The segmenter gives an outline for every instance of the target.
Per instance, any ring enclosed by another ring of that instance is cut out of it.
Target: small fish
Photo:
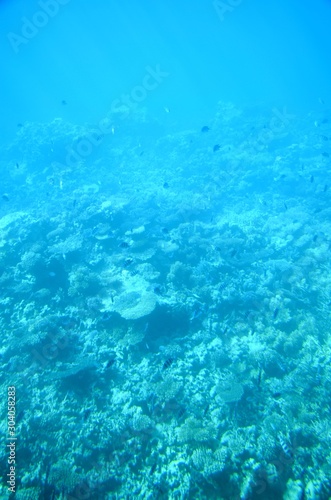
[[[111,359],[107,362],[105,367],[106,369],[110,368],[115,364],[116,360],[117,359],[113,358]]]
[[[328,185],[326,183],[324,186],[323,192],[325,193],[328,189]]]
[[[153,475],[156,470],[157,466],[157,465],[156,461],[152,466],[150,470],[150,475]]]
[[[284,207],[286,211],[288,208],[286,203],[284,201]]]
[[[327,118],[324,118],[321,122],[322,124],[326,124],[330,122],[329,121]]]
[[[324,157],[329,158],[330,156],[331,155],[327,152],[323,152],[322,155]]]
[[[198,308],[194,310],[192,316],[190,317],[190,321],[192,321],[200,317],[204,311],[205,310],[201,307],[198,307]]]
[[[5,192],[2,196],[2,200],[8,202],[9,202],[10,199],[8,194],[6,193]]]
[[[181,407],[178,412],[177,415],[177,420],[179,420],[184,416],[186,412],[186,408],[185,407]]]
[[[153,292],[157,295],[162,295],[162,286],[160,285],[155,285],[153,288]]]
[[[293,451],[290,443],[287,441],[281,433],[278,437],[282,448],[287,458],[293,458]]]
[[[250,310],[249,310],[245,312],[243,316],[245,320],[248,320],[250,316],[251,312]]]
[[[217,144],[215,146],[214,144],[213,151],[214,152],[218,152],[216,151],[220,150],[220,146],[221,145]]]
[[[210,129],[208,126],[204,126],[201,128],[201,132],[204,133],[208,132]]]
[[[205,407],[203,413],[204,418],[208,412],[210,407],[209,402]]]
[[[230,251],[230,256],[231,258],[235,257],[236,253],[237,255],[237,250],[236,249],[232,249],[231,253]]]
[[[16,168],[19,169],[19,165],[16,161]]]
[[[257,383],[257,386],[260,387],[262,376],[262,369],[260,365],[259,368]]]
[[[156,484],[152,485],[154,486],[156,492],[158,492],[161,496],[165,494],[166,493],[164,489],[162,488],[160,484]]]
[[[164,370],[169,368],[171,366],[174,361],[174,359],[173,358],[169,358],[164,362],[163,367],[162,369]]]
[[[164,189],[168,189],[169,187],[169,186],[168,182],[164,182],[163,187]]]
[[[109,311],[104,311],[101,316],[101,318],[100,318],[102,322],[107,322],[111,320],[112,318],[112,313]],[[113,303],[113,298],[112,301]]]
[[[63,100],[61,102],[62,105],[67,105],[67,101]]]
[[[91,413],[91,409],[86,409],[84,412],[83,416],[83,420],[86,421],[90,415]]]
[[[150,406],[150,410],[151,414],[153,414],[155,409],[155,405],[157,398],[155,393],[153,393],[149,396],[148,401],[148,405]]]
[[[314,178],[313,174],[310,178],[310,183],[313,183],[314,182]]]
[[[125,259],[124,263],[124,267],[128,267],[129,266],[134,262],[132,258],[129,258]]]
[[[324,141],[328,141],[328,137],[324,135],[321,136],[321,137]]]
[[[318,237],[318,235],[314,235],[313,240],[313,242],[316,242]]]
[[[118,244],[119,248],[129,248],[129,244],[126,242],[125,241],[121,242],[119,245]]]
[[[279,312],[279,308],[276,307],[276,308],[273,313],[273,319],[275,320],[277,317]]]
[[[276,399],[280,398],[282,395],[282,393],[280,392],[276,392],[272,394],[272,397]]]

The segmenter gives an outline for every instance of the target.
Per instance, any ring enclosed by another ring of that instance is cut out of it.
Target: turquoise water
[[[331,106],[330,34],[331,2],[261,1],[140,2],[56,0],[35,1],[0,1],[1,62],[0,215],[1,427],[2,433],[0,498],[93,500],[140,499],[290,500],[331,498],[330,364],[331,252],[330,200]]]

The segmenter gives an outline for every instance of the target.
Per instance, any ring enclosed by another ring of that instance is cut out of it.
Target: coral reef
[[[25,124],[14,143],[2,151],[3,157],[23,155],[24,177],[6,173],[11,202],[0,207],[0,303],[2,392],[15,385],[17,393],[16,428],[19,438],[19,476],[17,500],[80,498],[111,500],[117,498],[166,499],[325,499],[331,496],[330,414],[331,356],[330,311],[331,292],[329,191],[327,187],[327,156],[318,156],[323,144],[316,135],[320,129],[326,137],[331,134],[328,121],[312,132],[312,115],[260,143],[267,111],[256,114],[221,102],[207,134],[193,130],[154,138],[144,156],[135,142],[142,129],[153,132],[153,123],[138,113],[128,120],[125,134],[120,133],[99,153],[81,161],[79,172],[60,166],[66,144],[96,131],[87,127],[74,127],[57,120],[49,124]],[[3,471],[7,468],[6,451],[2,449],[0,458]],[[2,481],[0,496],[6,498],[6,484]],[[53,153],[49,154],[51,136]]]

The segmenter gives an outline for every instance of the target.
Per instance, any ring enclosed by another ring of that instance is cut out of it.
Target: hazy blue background
[[[155,116],[181,127],[200,125],[213,114],[218,100],[230,100],[239,105],[259,103],[282,106],[293,112],[319,107],[319,97],[330,105],[331,73],[330,65],[331,43],[331,1],[324,0],[244,0],[221,20],[211,0],[94,0],[69,0],[66,5],[59,5],[59,12],[26,44],[20,45],[16,55],[7,37],[9,31],[21,35],[24,15],[30,20],[40,8],[38,2],[30,0],[0,1],[0,18],[1,102],[0,125],[2,141],[12,139],[17,129],[17,123],[28,121],[49,121],[59,116],[75,123],[96,123],[109,111],[112,100],[140,84],[146,72],[145,67],[159,64],[162,70],[171,73],[154,92],[150,92],[143,104]],[[62,99],[68,102],[66,106],[61,104]],[[167,115],[164,107],[171,109]]]

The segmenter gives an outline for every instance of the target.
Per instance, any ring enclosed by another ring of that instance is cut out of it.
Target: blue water
[[[330,224],[331,86],[331,1],[268,0],[162,1],[40,0],[0,1],[1,112],[0,117],[0,357],[2,397],[1,499],[215,499],[219,500],[330,499],[330,378],[331,230]]]

